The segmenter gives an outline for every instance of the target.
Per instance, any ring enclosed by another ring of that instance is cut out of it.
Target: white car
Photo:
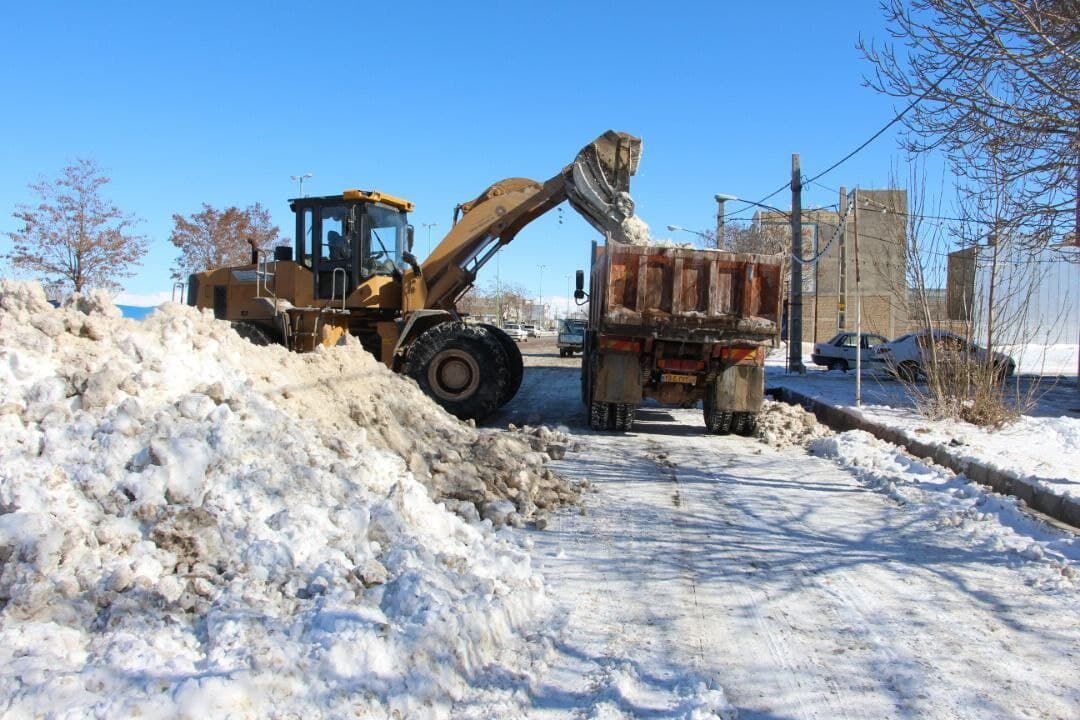
[[[862,333],[861,344],[855,332],[840,332],[825,343],[815,343],[811,358],[812,362],[831,370],[837,369],[845,371],[856,366],[856,345],[861,346],[862,359],[864,366],[868,366],[873,357],[873,351],[877,346],[887,342],[886,338],[880,335],[871,333]]]
[[[527,341],[528,335],[526,331],[521,324],[515,323],[505,323],[502,328],[507,335],[512,339],[519,342]]]
[[[926,374],[925,368],[932,361],[931,348],[936,355],[938,362],[950,368],[973,363],[984,364],[989,354],[986,349],[957,334],[942,330],[923,330],[905,335],[874,348],[873,360],[884,365],[887,370],[901,380],[913,381]],[[1005,353],[993,352],[993,364],[1000,378],[1010,377],[1015,373],[1016,365],[1014,360]]]
[[[526,333],[527,337],[538,337],[537,329],[535,325],[531,324],[523,324],[523,329]]]

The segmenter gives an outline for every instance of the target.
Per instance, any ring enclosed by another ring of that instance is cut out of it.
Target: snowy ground
[[[456,421],[353,345],[303,356],[249,346],[224,325],[188,308],[170,307],[140,323],[114,318],[98,301],[54,311],[39,292],[0,284],[0,717],[295,717],[592,718],[1073,717],[1080,698],[1078,542],[1023,515],[1012,500],[995,496],[857,432],[819,437],[807,448],[704,435],[699,411],[643,408],[634,432],[624,435],[591,433],[578,398],[578,359],[559,359],[551,340],[527,342],[524,388],[495,422],[567,424],[566,435],[479,431]],[[547,469],[590,484],[581,506],[562,507],[578,494]],[[562,461],[544,465],[544,438],[574,449]],[[531,517],[545,531],[495,525],[519,526]]]
[[[988,430],[965,422],[950,420],[928,420],[915,410],[902,385],[873,367],[863,371],[862,408],[855,407],[855,372],[830,371],[808,364],[806,375],[786,374],[783,368],[784,351],[777,351],[770,355],[767,382],[770,387],[784,386],[824,402],[856,412],[873,421],[901,430],[922,441],[947,445],[957,457],[974,459],[1032,480],[1058,494],[1080,496],[1080,390],[1075,375],[1020,375],[1009,381],[1009,389],[1020,396],[1034,398],[1034,404],[1022,417],[999,430]]]
[[[532,717],[693,717],[694,712],[749,718],[923,717],[1073,717],[1080,700],[1080,614],[1077,541],[1021,514],[1011,499],[989,494],[941,469],[925,466],[860,432],[815,440],[812,454],[801,448],[773,449],[753,439],[703,436],[700,410],[642,409],[632,434],[592,434],[578,398],[578,359],[561,359],[532,340],[523,346],[528,367],[522,392],[499,421],[566,421],[584,449],[557,464],[564,472],[593,482],[583,513],[557,512],[546,532],[534,533],[534,557],[566,625],[546,671],[532,678]]]

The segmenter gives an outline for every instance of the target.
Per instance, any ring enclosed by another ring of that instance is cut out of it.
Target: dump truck
[[[496,182],[470,201],[456,205],[450,230],[422,263],[412,254],[414,231],[407,218],[414,204],[403,198],[375,190],[348,189],[337,195],[295,198],[289,204],[295,215],[294,244],[265,251],[253,247],[250,263],[191,274],[186,285],[188,304],[212,310],[216,317],[230,321],[242,335],[257,343],[280,343],[300,353],[336,343],[348,332],[390,368],[413,378],[434,400],[461,419],[482,419],[515,396],[524,374],[521,354],[513,340],[496,326],[464,323],[456,303],[472,288],[480,269],[527,224],[566,201],[600,232],[617,233],[634,210],[628,180],[636,171],[642,151],[640,138],[609,130],[584,147],[569,165],[544,182],[517,177]]]
[[[580,300],[589,297],[589,320],[585,335],[581,376],[582,399],[587,407],[592,429],[630,431],[637,406],[647,397],[662,403],[687,407],[702,401],[705,426],[710,433],[752,434],[763,401],[765,356],[779,341],[782,288],[782,257],[654,245],[639,245],[614,242],[610,236],[604,244],[593,244],[589,292],[584,291],[584,271],[578,271],[575,295]]]

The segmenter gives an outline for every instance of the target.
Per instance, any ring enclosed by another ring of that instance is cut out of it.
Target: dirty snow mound
[[[833,434],[827,427],[818,422],[815,416],[800,406],[766,399],[758,416],[756,436],[764,442],[778,448],[807,445],[816,438],[828,436]]]
[[[514,539],[472,519],[515,524],[576,494],[545,468],[547,454],[522,437],[478,431],[445,414],[410,382],[388,372],[355,343],[303,356],[251,345],[209,314],[167,304],[142,323],[117,318],[93,294],[54,310],[38,285],[0,280],[0,716],[198,717],[452,716],[465,707],[494,716],[519,714],[520,696],[511,681],[528,673],[540,651],[522,639],[548,608],[541,581]]]

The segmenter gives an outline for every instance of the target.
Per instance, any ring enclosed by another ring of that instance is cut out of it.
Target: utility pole
[[[791,213],[792,253],[789,294],[789,348],[788,371],[801,374],[805,372],[802,360],[802,246],[801,168],[799,154],[795,153],[792,157],[792,173],[791,177],[792,207]]]
[[[840,223],[838,243],[838,292],[837,331],[840,332],[846,329],[847,302],[848,298],[846,238],[846,219],[849,203],[849,197],[845,187],[841,186],[839,190],[839,211]]]
[[[854,248],[856,303],[856,334],[857,338],[856,353],[856,406],[861,408],[862,332],[861,293],[861,279],[859,261],[859,238],[858,229],[859,207],[858,188],[853,189],[853,211],[854,215],[853,222]]]

